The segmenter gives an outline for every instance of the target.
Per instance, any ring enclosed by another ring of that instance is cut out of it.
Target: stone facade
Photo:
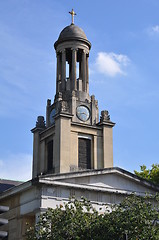
[[[32,131],[34,135],[33,160],[33,178],[39,175],[49,173],[61,173],[73,171],[81,169],[79,161],[79,139],[89,139],[91,151],[90,152],[90,164],[85,164],[86,168],[95,169],[111,167],[113,166],[113,147],[112,130],[114,123],[110,121],[110,117],[108,111],[102,111],[101,116],[99,121],[98,101],[96,100],[94,95],[90,96],[89,93],[89,83],[88,62],[91,45],[82,29],[72,23],[71,25],[63,29],[54,45],[56,51],[57,63],[56,92],[53,104],[48,98],[46,110],[46,124],[45,126],[44,118],[40,116],[37,121],[36,126]],[[68,66],[68,77],[66,73],[66,63]],[[79,76],[77,76],[77,64],[78,66]]]
[[[83,196],[90,200],[93,203],[94,207],[102,213],[105,209],[105,207],[115,203],[119,203],[125,196],[132,193],[132,192],[142,196],[146,193],[154,194],[159,191],[159,187],[141,179],[133,174],[119,168],[106,168],[108,169],[94,170],[82,170],[84,171],[56,174],[50,174],[38,177],[13,188],[0,195],[0,205],[7,205],[11,208],[4,216],[9,219],[9,225],[4,227],[9,233],[9,240],[20,240],[25,239],[26,223],[34,224],[37,220],[40,213],[45,212],[48,207],[54,208],[58,205],[63,203],[69,201],[69,197],[74,196],[79,199]]]
[[[47,149],[47,145],[49,141],[53,141],[53,169],[50,169],[49,172],[56,173],[61,173],[73,171],[73,169],[78,170],[78,138],[87,138],[91,139],[91,169],[105,168],[113,166],[113,161],[112,128],[113,124],[111,122],[101,123],[96,126],[84,125],[80,123],[72,123],[70,115],[61,114],[55,118],[55,125],[49,127],[45,129],[36,128],[32,130],[34,133],[34,148],[33,177],[35,177],[42,174],[46,174],[48,171],[48,163],[47,158],[48,154]]]

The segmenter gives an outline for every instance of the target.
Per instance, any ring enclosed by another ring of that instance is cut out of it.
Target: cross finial
[[[70,24],[74,24],[74,17],[76,14],[73,9],[71,10],[73,11],[69,12],[72,16],[72,23]]]

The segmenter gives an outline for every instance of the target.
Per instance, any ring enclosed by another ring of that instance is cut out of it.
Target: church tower
[[[53,102],[49,99],[47,100],[46,115],[46,123],[43,116],[39,116],[37,119],[36,126],[32,131],[34,135],[33,152],[33,171],[32,176],[33,178],[41,174],[54,173],[61,173],[73,171],[78,171],[86,169],[99,169],[113,167],[113,150],[112,129],[115,124],[110,121],[110,117],[107,109],[101,112],[100,121],[99,118],[98,102],[93,94],[91,97],[89,94],[89,52],[91,48],[91,44],[88,40],[83,30],[74,24],[73,18],[75,13],[72,9],[72,23],[63,29],[54,45],[56,53],[57,64],[56,77],[56,94]]]

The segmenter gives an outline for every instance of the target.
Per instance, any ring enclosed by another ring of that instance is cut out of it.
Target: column
[[[95,143],[93,145],[94,149],[92,150],[94,150],[93,154],[94,158],[94,169],[97,169],[98,168],[97,161],[98,161],[97,154],[97,148],[98,150],[97,141],[97,136],[94,135],[94,139],[93,143]]]
[[[71,49],[72,51],[72,90],[77,90],[77,86],[76,73],[76,69],[77,55],[77,50],[75,49]]]
[[[86,88],[88,95],[89,93],[89,72],[88,59],[88,54],[86,57]]]
[[[85,50],[83,50],[82,55],[82,73],[83,87],[83,91],[86,92],[86,54]]]
[[[57,66],[56,81],[56,92],[57,94],[60,90],[60,82],[61,78],[60,65],[60,54],[58,53],[56,53],[57,62]]]
[[[66,90],[65,89],[66,74],[66,50],[64,50],[66,49],[62,50],[62,79],[61,77],[62,85],[62,91]]]
[[[112,131],[112,127],[103,125],[103,156],[104,168],[108,168],[113,167],[113,140]]]

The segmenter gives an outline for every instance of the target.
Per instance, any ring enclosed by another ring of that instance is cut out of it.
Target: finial
[[[73,9],[71,10],[73,11],[69,12],[72,16],[72,23],[70,24],[74,24],[74,17],[76,14]]]

